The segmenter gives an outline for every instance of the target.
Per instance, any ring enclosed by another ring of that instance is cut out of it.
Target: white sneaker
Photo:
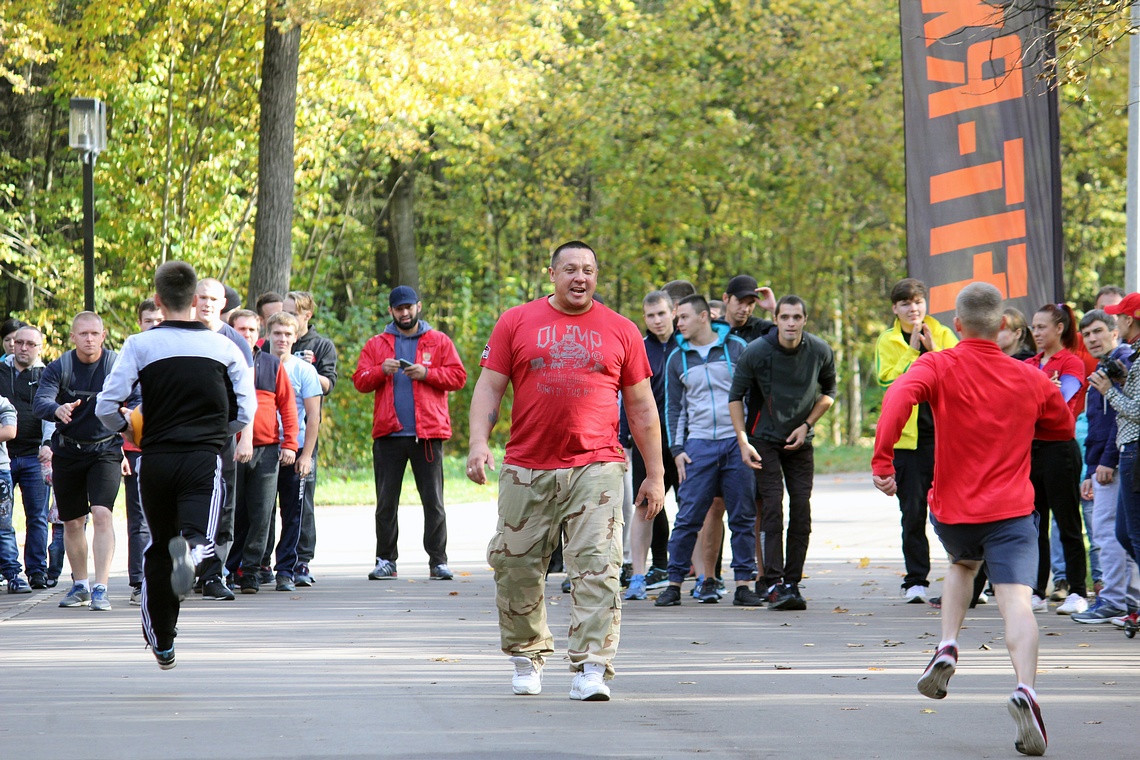
[[[536,695],[541,693],[542,683],[542,667],[530,658],[523,656],[512,656],[510,660],[514,667],[515,673],[512,679],[512,690],[515,695]]]
[[[903,589],[902,596],[906,603],[913,604],[925,604],[928,602],[927,593],[927,587],[922,585],[914,585],[907,588]]]
[[[979,605],[988,604],[989,599],[984,592],[977,597],[976,604]]]
[[[1088,608],[1087,600],[1081,594],[1072,593],[1067,598],[1057,609],[1057,614],[1068,615],[1085,612]]]
[[[1039,614],[1048,612],[1048,602],[1035,594],[1031,598],[1031,607],[1033,612]]]
[[[602,673],[581,671],[575,675],[569,695],[571,699],[586,701],[610,701],[610,689],[606,684]]]

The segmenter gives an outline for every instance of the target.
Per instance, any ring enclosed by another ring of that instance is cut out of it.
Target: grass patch
[[[321,466],[318,475],[316,501],[317,505],[374,505],[376,501],[373,472],[371,468],[340,468]],[[497,471],[489,474],[489,482],[481,487],[466,478],[466,453],[449,455],[444,456],[444,501],[446,505],[491,501],[497,500]],[[411,467],[407,466],[401,486],[400,505],[420,505]],[[503,452],[497,449],[494,453],[497,466],[501,465]]]
[[[815,472],[819,474],[854,473],[862,473],[866,474],[870,483],[870,478],[872,450],[871,446],[837,446],[829,444],[816,445],[814,454]]]

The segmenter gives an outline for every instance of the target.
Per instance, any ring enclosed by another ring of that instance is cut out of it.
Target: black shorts
[[[116,500],[121,481],[122,450],[117,447],[89,453],[63,454],[58,452],[53,456],[52,469],[53,488],[57,500],[60,519],[66,521],[83,517],[90,513],[92,504],[112,509]]]
[[[952,562],[985,560],[987,566],[986,573],[993,584],[1009,583],[1035,587],[1038,568],[1038,512],[1026,516],[979,524],[941,524],[931,513],[930,520]]]

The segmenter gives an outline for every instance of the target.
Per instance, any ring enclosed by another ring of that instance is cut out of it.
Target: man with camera
[[[1116,411],[1104,401],[1103,395],[1095,386],[1088,389],[1086,408],[1088,427],[1085,448],[1086,475],[1081,484],[1081,499],[1092,501],[1093,511],[1090,526],[1090,540],[1099,547],[1103,586],[1095,601],[1087,611],[1074,614],[1072,620],[1085,624],[1103,624],[1123,615],[1136,604],[1136,588],[1130,588],[1132,571],[1127,555],[1115,537],[1116,511],[1119,494],[1119,481],[1116,476],[1119,454],[1115,441]],[[1128,344],[1118,345],[1117,319],[1100,309],[1093,309],[1080,322],[1081,333],[1090,355],[1099,359],[1098,368],[1111,382],[1126,381],[1132,348]]]
[[[1134,359],[1140,351],[1140,293],[1130,293],[1117,304],[1106,306],[1103,312],[1116,317],[1118,334],[1127,343],[1131,344],[1132,364],[1125,377],[1121,377],[1121,367],[1103,361],[1089,379],[1090,386],[1100,393],[1116,413],[1117,434],[1115,443],[1119,449],[1119,508],[1116,514],[1115,537],[1134,563],[1140,553],[1140,497],[1134,477],[1140,433],[1140,369]],[[1124,586],[1116,582],[1122,596],[1112,606],[1122,605],[1120,611],[1127,609],[1127,616],[1134,624],[1137,619],[1133,598],[1131,605],[1124,597],[1131,568],[1125,565]],[[1110,619],[1115,623],[1124,619],[1124,614]],[[1104,558],[1104,545],[1102,545],[1102,569]],[[1110,582],[1106,576],[1106,590]],[[1097,519],[1094,512],[1094,525]]]
[[[353,381],[355,388],[362,393],[374,393],[373,454],[376,497],[376,566],[368,576],[371,581],[397,578],[398,532],[397,510],[404,473],[409,460],[424,510],[424,548],[429,556],[429,578],[437,580],[453,580],[453,576],[447,566],[446,542],[447,538],[443,494],[443,441],[452,436],[447,393],[463,388],[468,375],[450,338],[419,318],[423,307],[413,287],[399,286],[391,290],[388,310],[392,320],[381,334],[370,339],[362,349]]]

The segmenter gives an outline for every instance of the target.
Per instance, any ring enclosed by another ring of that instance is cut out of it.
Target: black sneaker
[[[429,578],[432,580],[443,580],[448,581],[453,580],[454,576],[448,567],[446,563],[441,563],[431,567],[429,571]]]
[[[283,592],[292,592],[296,590],[294,579],[289,575],[282,573],[278,573],[276,576],[276,591]]]
[[[31,588],[36,590],[48,588],[46,574],[38,572],[32,572],[28,577]]]
[[[696,592],[695,597],[700,603],[718,603],[720,598],[717,588],[717,579],[709,577],[703,580],[699,585]]]
[[[659,593],[654,602],[654,606],[679,606],[681,603],[681,595],[679,586],[668,585]]]
[[[733,602],[733,606],[759,607],[763,606],[765,602],[764,597],[757,593],[747,586],[737,586],[734,593]]]
[[[259,592],[260,587],[260,583],[257,572],[247,572],[243,571],[239,573],[238,582],[238,588],[242,594],[255,594]]]
[[[788,611],[799,611],[806,610],[806,602],[800,594],[796,584],[784,584],[777,589],[775,593],[775,599],[769,603],[769,609],[773,610]]]
[[[235,599],[234,593],[223,581],[220,577],[215,576],[206,580],[203,585],[203,600],[218,600],[231,601]]]
[[[926,697],[934,699],[944,699],[947,695],[946,689],[949,679],[954,675],[958,656],[958,650],[956,646],[948,645],[937,649],[932,659],[917,683],[918,691]]]
[[[567,577],[561,582],[561,589],[562,593],[571,593],[572,587],[571,580]]]
[[[632,563],[623,563],[619,577],[619,581],[622,588],[628,588],[630,580],[633,574]]]
[[[176,665],[175,655],[175,651],[172,646],[170,649],[162,651],[155,649],[152,650],[160,669],[165,670],[173,669]]]
[[[656,590],[664,587],[668,585],[668,575],[667,571],[657,567],[651,567],[647,572],[645,576],[646,586],[647,590]]]

